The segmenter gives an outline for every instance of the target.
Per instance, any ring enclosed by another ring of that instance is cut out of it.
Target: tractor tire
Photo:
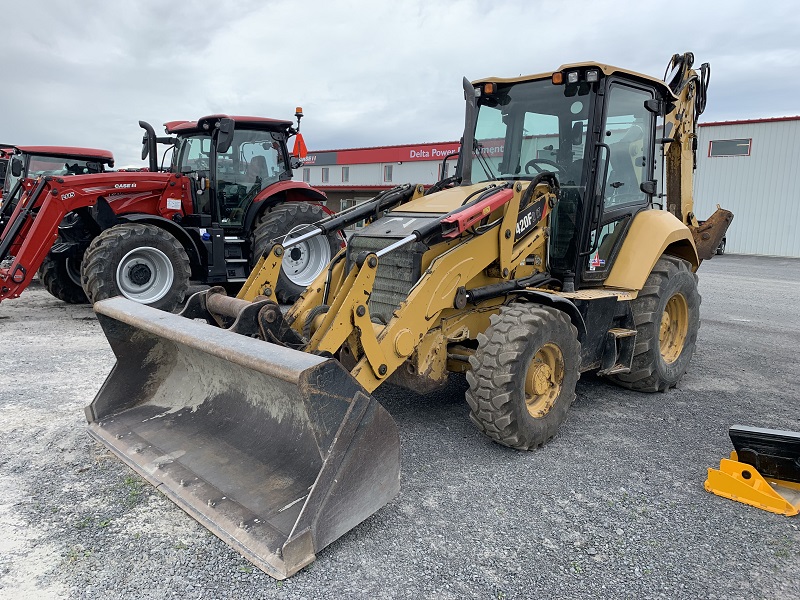
[[[726,241],[724,238],[719,245],[716,250],[716,254],[718,255],[722,255],[725,253]]]
[[[580,347],[577,330],[566,314],[556,309],[536,304],[516,303],[500,309],[499,314],[493,315],[485,334],[478,334],[478,348],[470,360],[471,369],[466,376],[469,387],[465,397],[471,409],[470,418],[485,434],[499,444],[522,450],[532,450],[549,441],[555,434],[565,419],[569,408],[575,398],[575,388],[580,375]]]
[[[48,253],[38,271],[39,278],[45,288],[51,295],[60,300],[72,304],[85,304],[89,302],[88,298],[81,284],[80,267],[82,262],[74,257],[54,256]],[[56,243],[61,242],[60,237]]]
[[[152,307],[171,312],[183,302],[189,285],[190,265],[186,251],[174,236],[157,226],[139,223],[126,223],[109,228],[94,239],[84,256],[81,275],[84,290],[92,303],[119,295]]]
[[[692,273],[687,262],[675,257],[663,255],[656,263],[643,288],[632,304],[633,314],[637,332],[631,372],[608,377],[615,383],[629,389],[645,392],[664,391],[676,385],[687,370],[694,352],[700,323],[699,314],[701,297],[697,289],[697,276]]]
[[[278,302],[285,303],[293,303],[300,295],[328,265],[333,257],[341,248],[340,237],[334,232],[326,237],[320,235],[287,250],[283,258],[281,270],[275,290]],[[251,269],[272,240],[280,241],[288,234],[300,235],[306,231],[305,225],[315,223],[327,216],[320,205],[307,202],[290,202],[276,205],[258,218],[253,228],[251,246],[253,251]]]

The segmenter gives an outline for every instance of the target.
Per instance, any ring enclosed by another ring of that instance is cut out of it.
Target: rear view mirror
[[[583,145],[583,129],[584,125],[582,121],[578,121],[573,124],[571,132],[571,142],[573,146]]]
[[[22,161],[19,157],[14,157],[11,161],[11,170],[12,176],[17,178],[21,176],[23,169]]]
[[[218,122],[217,139],[217,152],[221,154],[228,152],[233,141],[234,133],[234,120],[229,118],[223,118]]]

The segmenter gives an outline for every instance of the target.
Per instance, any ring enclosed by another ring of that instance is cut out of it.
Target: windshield
[[[580,185],[582,161],[585,151],[591,94],[589,87],[555,85],[549,79],[499,85],[496,94],[480,97],[475,133],[476,148],[472,165],[472,178],[475,183],[496,179],[532,178],[544,170],[555,173],[562,185],[570,182],[574,185]]]

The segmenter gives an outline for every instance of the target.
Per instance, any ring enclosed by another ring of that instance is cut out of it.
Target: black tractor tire
[[[293,303],[299,296],[328,265],[330,261],[341,248],[341,239],[335,232],[326,237],[321,235],[288,249],[284,256],[281,270],[276,287],[277,301],[283,303]],[[301,226],[316,223],[327,215],[319,204],[307,202],[287,202],[275,206],[260,215],[254,224],[251,237],[252,259],[251,269],[272,241],[282,241],[284,237],[292,231],[295,236],[310,230]]]
[[[499,444],[522,450],[533,450],[551,439],[565,420],[569,408],[575,398],[575,388],[580,375],[580,345],[576,328],[565,313],[551,307],[527,303],[515,303],[500,309],[499,313],[492,316],[485,334],[478,334],[478,348],[470,360],[471,369],[466,376],[469,387],[465,397],[471,409],[470,418],[485,434]]]
[[[89,301],[80,282],[80,269],[81,261],[75,257],[68,258],[62,255],[47,254],[39,269],[38,274],[40,280],[47,291],[56,298],[69,304],[85,304]],[[61,242],[60,237],[56,243]]]
[[[183,302],[189,285],[190,263],[186,251],[177,239],[167,231],[154,225],[139,223],[126,223],[107,229],[94,239],[84,255],[81,274],[83,288],[92,303],[115,296],[120,296],[163,310],[171,312]]]
[[[644,286],[632,304],[633,314],[637,332],[631,372],[608,377],[615,383],[628,389],[645,392],[663,391],[676,386],[687,370],[695,349],[700,322],[699,318],[701,298],[697,288],[697,276],[691,272],[689,263],[676,257],[663,255],[656,263]]]

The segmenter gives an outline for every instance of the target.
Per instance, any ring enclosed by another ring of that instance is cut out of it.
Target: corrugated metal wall
[[[800,257],[800,138],[800,119],[794,120],[732,124],[711,124],[699,128],[698,164],[694,180],[695,213],[701,220],[711,214],[718,204],[732,211],[735,217],[728,231],[726,252],[735,253]],[[751,156],[709,157],[709,141],[726,139],[752,138]]]

